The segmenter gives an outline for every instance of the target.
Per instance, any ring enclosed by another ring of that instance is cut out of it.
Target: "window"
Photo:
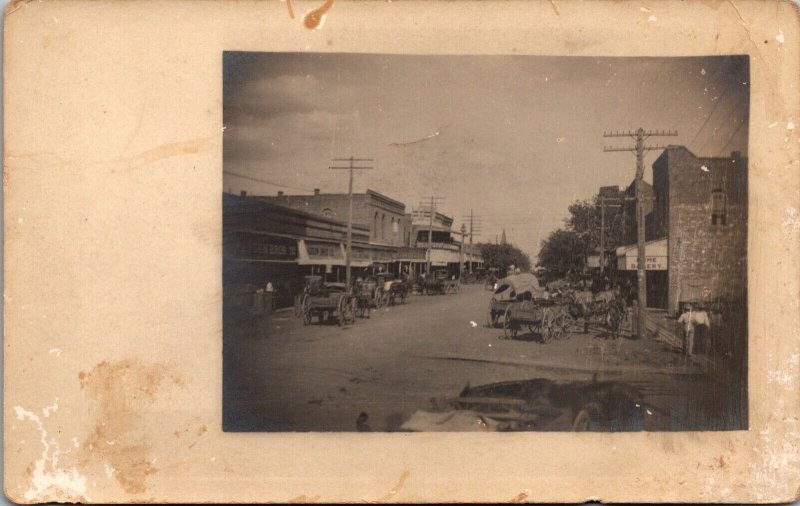
[[[323,208],[322,215],[325,217],[332,218],[334,215],[333,210],[329,208],[325,208],[324,210]]]
[[[379,236],[379,231],[378,227],[379,219],[379,214],[377,211],[374,216],[373,232],[373,236],[376,240]]]
[[[385,239],[386,235],[386,225],[385,214],[383,214],[381,220],[381,238]]]
[[[399,232],[399,221],[394,218],[392,218],[392,231],[395,235],[396,234]]]
[[[711,194],[711,203],[712,225],[718,225],[725,226],[727,219],[727,201],[726,194],[720,189],[714,189]]]

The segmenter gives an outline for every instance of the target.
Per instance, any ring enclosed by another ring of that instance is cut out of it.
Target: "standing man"
[[[695,339],[695,329],[697,325],[703,325],[710,328],[710,319],[705,311],[694,311],[692,304],[687,304],[685,312],[679,317],[678,322],[684,324],[684,333],[685,337],[684,341],[685,345],[684,352],[687,356],[687,357],[694,354]]]

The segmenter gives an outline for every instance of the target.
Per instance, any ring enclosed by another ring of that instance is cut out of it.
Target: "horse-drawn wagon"
[[[445,294],[449,292],[455,293],[454,288],[454,281],[457,287],[457,280],[451,280],[449,279],[447,270],[441,269],[435,271],[424,278],[420,280],[420,287],[422,295],[441,294]]]
[[[411,284],[409,281],[401,279],[402,280],[393,280],[389,282],[388,289],[385,293],[386,293],[389,305],[404,304],[406,303],[408,296],[411,290]]]
[[[624,303],[615,291],[609,290],[595,293],[588,291],[575,291],[568,295],[569,301],[569,313],[574,319],[583,321],[584,333],[588,332],[589,324],[603,324],[615,337],[619,332],[624,316]]]
[[[526,297],[533,298],[534,292],[541,298],[544,292],[535,276],[525,273],[526,274],[515,275],[493,282],[494,291],[489,306],[489,310],[487,316],[487,323],[489,327],[495,327],[502,326],[502,320],[509,305],[517,301],[518,296],[523,301]],[[529,297],[525,294],[530,294]]]
[[[573,317],[569,313],[566,306],[550,299],[548,293],[540,285],[538,280],[535,276],[526,273],[512,276],[499,280],[491,301],[487,318],[490,327],[502,326],[504,330],[504,337],[508,339],[515,338],[520,330],[527,327],[531,333],[539,334],[545,343],[563,336],[574,321]]]
[[[334,283],[324,284],[319,276],[306,276],[306,283],[300,304],[300,314],[305,325],[311,324],[315,316],[319,323],[335,319],[340,326],[355,322],[355,300],[349,293],[343,283]]]

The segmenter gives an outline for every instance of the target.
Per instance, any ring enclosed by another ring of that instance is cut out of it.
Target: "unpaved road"
[[[227,331],[224,346],[224,429],[230,431],[354,431],[359,413],[368,413],[367,423],[372,431],[394,430],[417,409],[431,409],[431,398],[455,398],[468,383],[473,386],[502,381],[541,378],[560,380],[611,380],[628,382],[640,389],[649,403],[670,414],[666,416],[655,415],[648,429],[659,430],[701,428],[719,407],[713,402],[715,386],[677,354],[655,340],[603,339],[599,329],[586,334],[571,333],[569,338],[543,345],[530,334],[513,341],[502,339],[503,331],[486,327],[486,312],[491,293],[475,285],[462,287],[461,293],[437,296],[411,296],[408,304],[373,311],[370,319],[359,319],[351,326],[316,324],[305,326],[290,313],[274,314],[261,337]]]

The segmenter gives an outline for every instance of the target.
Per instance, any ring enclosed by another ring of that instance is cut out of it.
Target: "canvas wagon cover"
[[[538,279],[535,275],[528,273],[517,274],[502,279],[497,282],[497,287],[494,293],[505,298],[510,298],[512,291],[516,295],[528,292],[537,297],[546,297],[546,292],[541,286]]]

